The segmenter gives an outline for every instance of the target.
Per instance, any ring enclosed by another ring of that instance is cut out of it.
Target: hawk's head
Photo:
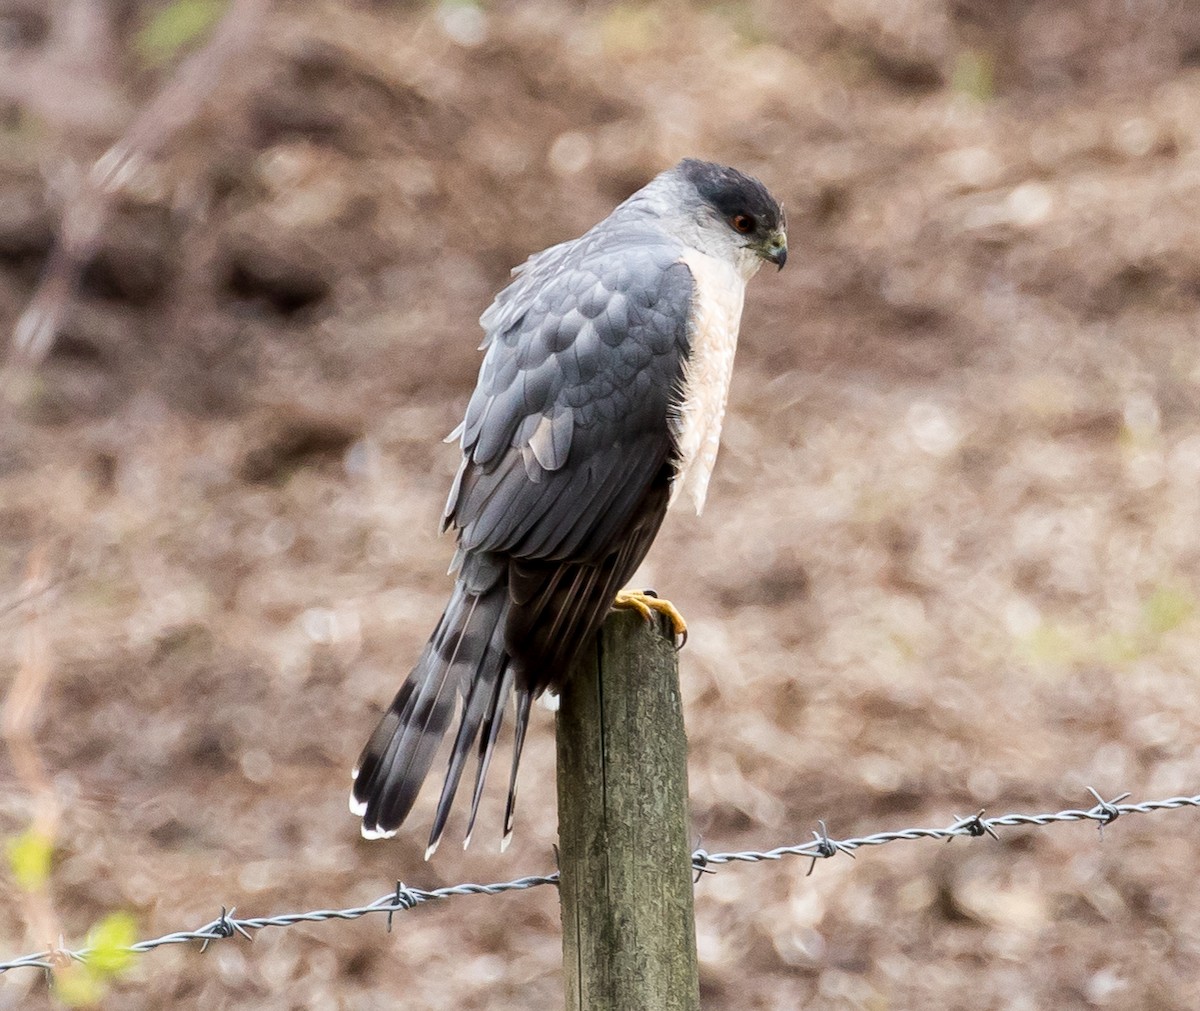
[[[782,208],[761,182],[733,168],[694,159],[685,159],[672,171],[695,192],[699,212],[737,245],[782,268],[787,257],[786,219]]]

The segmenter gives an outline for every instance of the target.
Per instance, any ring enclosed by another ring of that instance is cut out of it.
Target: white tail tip
[[[364,823],[361,829],[361,834],[364,839],[369,840],[375,840],[385,838],[391,838],[396,834],[396,830],[383,830],[376,827],[371,827]]]

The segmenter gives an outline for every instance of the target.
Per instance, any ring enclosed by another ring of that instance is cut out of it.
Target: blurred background
[[[0,958],[44,948],[52,928],[73,945],[112,912],[130,913],[141,937],[207,922],[226,903],[251,916],[369,901],[401,880],[422,887],[543,872],[554,865],[553,716],[535,711],[514,845],[498,855],[502,784],[492,783],[472,849],[421,860],[432,797],[395,841],[366,844],[345,808],[350,766],[442,610],[452,543],[435,532],[457,452],[439,441],[459,420],[479,363],[477,318],[515,263],[590,226],[649,177],[690,154],[756,173],[787,204],[789,267],[751,283],[722,454],[703,518],[672,515],[637,582],[669,594],[691,621],[682,662],[696,841],[712,851],[801,842],[823,818],[835,837],[992,814],[1092,806],[1086,788],[1143,799],[1198,793],[1200,589],[1200,6],[1179,0],[752,0],[724,3],[0,0],[0,662],[10,748],[0,755],[0,835],[9,841]],[[1195,812],[1045,829],[947,845],[907,843],[824,862],[729,867],[699,881],[697,911],[705,1008],[1194,1008],[1200,1005],[1200,913]],[[106,1007],[555,1008],[561,1000],[557,895],[544,889],[404,913],[389,936],[378,919],[262,932],[254,940],[149,953],[103,987]],[[54,1006],[40,972],[0,976],[0,1009]]]

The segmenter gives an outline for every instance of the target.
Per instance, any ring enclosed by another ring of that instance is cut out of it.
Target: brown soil
[[[420,861],[430,798],[397,840],[366,844],[346,810],[348,767],[441,611],[451,544],[435,535],[456,452],[438,441],[458,420],[478,366],[476,319],[515,262],[588,226],[656,171],[691,153],[755,172],[787,203],[790,266],[752,283],[722,456],[703,518],[671,517],[638,582],[668,592],[692,622],[683,662],[696,836],[711,851],[802,842],[823,818],[834,836],[950,822],[958,815],[1091,806],[1085,787],[1141,799],[1195,793],[1200,782],[1200,341],[1200,16],[1191,5],[1049,0],[817,0],[704,5],[486,4],[480,40],[462,43],[463,8],[297,0],[278,9],[251,55],[229,71],[203,116],[126,189],[50,359],[7,389],[0,448],[0,670],[26,663],[19,631],[33,622],[48,641],[53,674],[41,711],[39,745],[65,809],[51,884],[68,944],[114,908],[134,911],[145,936],[202,923],[230,904],[245,916],[360,903],[403,881],[425,887],[548,870],[555,834],[552,717],[538,710],[527,751],[516,841],[496,854],[500,799],[494,783],[472,850]],[[1200,1006],[1200,916],[1195,812],[1085,825],[1005,832],[999,840],[901,844],[827,861],[729,867],[699,882],[697,907],[705,1008],[1194,1008]],[[556,895],[545,889],[407,912],[387,936],[379,919],[288,928],[199,950],[174,946],[143,956],[107,998],[112,1008],[556,1007],[561,999]],[[0,57],[42,85],[0,92],[0,336],[11,332],[51,247],[69,162],[96,157],[162,77],[137,65],[130,42],[153,4],[113,2],[109,52],[84,66],[52,61],[56,36],[37,3],[0,3]],[[29,824],[29,792],[0,757],[0,836]],[[0,907],[0,958],[40,947],[12,890]],[[40,610],[12,606],[34,550],[45,554],[54,583]],[[0,1008],[50,1006],[39,973],[0,977]]]

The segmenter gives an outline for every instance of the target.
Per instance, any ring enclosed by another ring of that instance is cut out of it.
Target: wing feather
[[[649,484],[673,452],[671,416],[688,348],[688,323],[693,281],[676,245],[657,232],[648,230],[607,240],[590,235],[548,250],[529,262],[480,320],[489,329],[478,383],[459,431],[464,459],[446,508],[447,524],[458,527],[460,546],[467,551],[501,551],[517,557],[567,560],[600,558],[612,550],[612,539],[625,528]]]

